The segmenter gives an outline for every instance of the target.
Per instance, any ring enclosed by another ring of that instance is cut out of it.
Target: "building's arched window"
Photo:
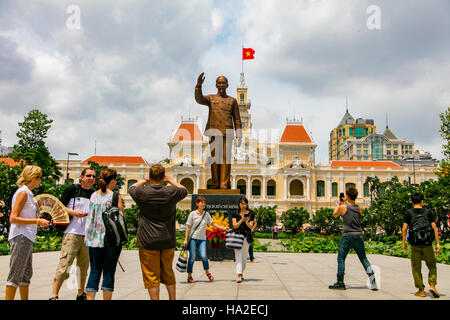
[[[137,183],[137,180],[131,179],[129,181],[128,179],[127,186],[127,191],[133,184]]]
[[[355,187],[357,186],[353,183],[346,183],[345,186],[345,190],[347,190],[351,187]]]
[[[276,182],[273,180],[269,180],[267,184],[267,195],[270,196],[275,196],[276,194]]]
[[[243,179],[241,179],[237,181],[237,189],[241,190],[240,191],[240,195],[241,194],[245,195],[246,193],[246,181]]]
[[[318,180],[317,183],[317,197],[324,197],[325,195],[325,182],[321,180]]]
[[[338,195],[338,184],[337,182],[333,182],[332,185],[332,197],[337,197]]]
[[[192,179],[188,178],[185,178],[181,180],[180,184],[184,186],[187,190],[189,194],[193,194],[194,188],[194,183]]]
[[[258,180],[254,180],[252,184],[252,196],[260,196],[261,194],[261,182]]]
[[[365,182],[363,186],[363,193],[364,197],[369,197],[370,195],[369,187],[369,183],[367,182]]]
[[[292,196],[299,196],[304,195],[303,184],[300,180],[294,179],[296,180],[291,181],[289,188],[290,194]]]
[[[242,92],[240,95],[240,102],[242,105],[245,101],[244,99],[244,95]]]

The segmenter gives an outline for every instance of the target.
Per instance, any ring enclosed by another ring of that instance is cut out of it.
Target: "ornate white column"
[[[232,177],[232,189],[236,189],[236,177],[234,174]]]
[[[285,175],[284,178],[284,199],[287,200],[287,175]]]
[[[265,201],[266,197],[266,177],[267,176],[263,175],[262,188],[263,189],[262,192],[262,200]]]
[[[196,193],[198,193],[199,186],[200,174],[201,173],[197,173],[196,178]]]
[[[364,197],[363,187],[362,182],[361,173],[358,173],[358,193],[361,199],[362,198]]]
[[[249,175],[247,175],[247,199],[250,200],[251,190],[250,192],[251,186],[251,176]]]
[[[310,177],[308,174],[307,179],[307,200],[310,200]]]
[[[331,179],[331,176],[327,176],[327,198],[330,199],[331,199],[332,195]]]

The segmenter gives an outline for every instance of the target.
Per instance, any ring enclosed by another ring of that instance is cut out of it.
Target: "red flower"
[[[215,243],[225,241],[226,237],[226,236],[225,232],[219,229],[215,228],[212,231],[208,230],[207,230],[206,234],[207,240],[209,240]]]

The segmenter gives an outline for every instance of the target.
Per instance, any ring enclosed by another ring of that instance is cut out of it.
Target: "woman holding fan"
[[[210,282],[215,279],[209,271],[209,263],[206,250],[206,226],[211,225],[216,228],[225,231],[230,231],[230,228],[220,226],[214,223],[209,213],[204,210],[206,206],[206,199],[202,196],[197,196],[196,203],[197,209],[191,212],[186,223],[187,226],[185,234],[185,239],[183,246],[189,248],[189,257],[187,270],[188,276],[187,282],[194,283],[195,281],[192,276],[193,267],[198,251],[202,260],[205,273]]]
[[[38,187],[41,183],[42,175],[42,171],[40,167],[32,165],[28,165],[23,170],[17,182],[18,188],[12,199],[12,209],[10,217],[10,227],[8,239],[11,248],[10,271],[7,279],[5,297],[6,300],[14,300],[17,288],[19,289],[21,300],[28,300],[30,282],[32,275],[32,258],[33,244],[35,240],[37,231],[37,226],[46,227],[50,226],[50,221],[42,218],[38,218],[39,209],[34,202],[32,190]]]

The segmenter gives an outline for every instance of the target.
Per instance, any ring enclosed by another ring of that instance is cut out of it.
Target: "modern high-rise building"
[[[400,160],[414,153],[414,143],[410,141],[399,139],[394,135],[387,125],[386,130],[381,134],[373,134],[363,138],[352,137],[346,140],[344,147],[344,160]]]
[[[356,120],[349,114],[347,106],[346,112],[336,128],[335,128],[330,132],[329,151],[329,160],[347,160],[344,150],[348,139],[360,139],[376,134],[376,127],[372,119],[367,119],[357,118]]]

